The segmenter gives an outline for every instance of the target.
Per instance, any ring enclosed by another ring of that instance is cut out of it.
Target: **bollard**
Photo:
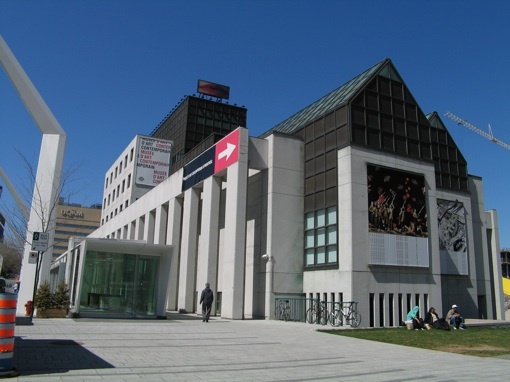
[[[13,362],[15,331],[16,314],[17,294],[13,293],[0,293],[0,378],[17,376],[18,374],[16,370],[13,366]]]

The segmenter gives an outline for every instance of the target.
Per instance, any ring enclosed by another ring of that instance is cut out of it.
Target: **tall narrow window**
[[[333,265],[338,263],[337,244],[337,228],[336,207],[331,207],[326,209],[322,209],[305,215],[305,241],[304,246],[305,266],[314,266]]]

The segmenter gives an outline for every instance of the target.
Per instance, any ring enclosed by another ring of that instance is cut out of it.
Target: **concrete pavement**
[[[169,313],[169,320],[44,319],[34,318],[32,325],[17,325],[13,365],[20,375],[9,380],[32,381],[224,381],[475,381],[501,381],[510,379],[510,360],[499,358],[480,358],[380,343],[321,333],[316,330],[329,327],[293,322],[254,320],[233,321],[212,317],[209,323],[203,323],[200,316]],[[452,336],[463,334],[451,331]],[[409,335],[422,334],[414,331]]]

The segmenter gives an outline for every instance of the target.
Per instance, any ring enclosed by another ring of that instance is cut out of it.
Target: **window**
[[[306,214],[305,219],[305,266],[320,266],[338,264],[337,247],[337,228],[336,207],[331,207]]]

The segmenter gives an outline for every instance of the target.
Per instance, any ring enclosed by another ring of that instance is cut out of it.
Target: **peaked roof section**
[[[400,79],[393,69],[391,65],[387,65],[392,62],[388,59],[385,59],[363,72],[338,88],[329,93],[324,96],[269,130],[265,135],[272,132],[278,132],[291,134],[320,117],[335,109],[341,105],[347,103],[359,90],[363,88],[374,75],[379,72],[382,76],[394,78],[395,75]]]
[[[454,140],[446,126],[443,122],[439,114],[435,111],[432,112],[426,115],[426,117],[432,127],[446,132],[448,141],[451,144],[456,148],[458,152],[459,160],[464,163],[467,164],[467,162]]]

